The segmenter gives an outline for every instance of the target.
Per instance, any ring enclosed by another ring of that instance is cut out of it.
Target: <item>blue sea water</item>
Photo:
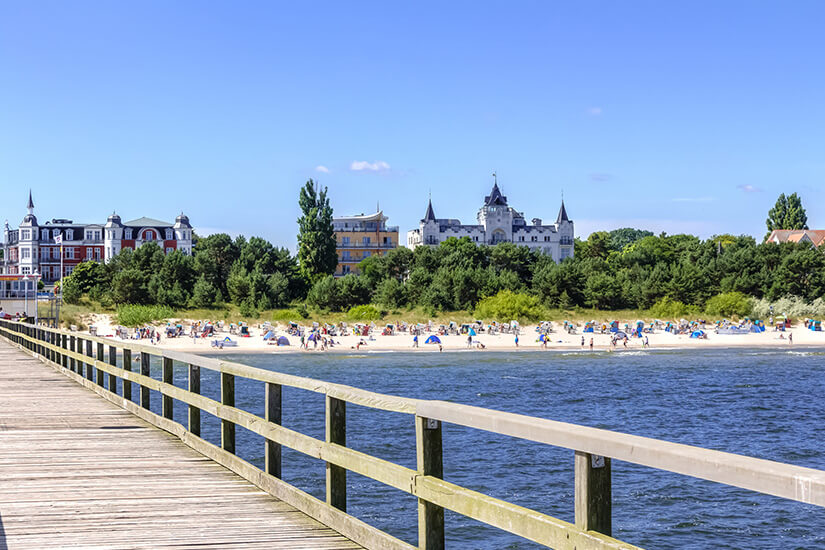
[[[230,355],[234,361],[266,369],[345,384],[377,392],[426,399],[440,399],[629,433],[825,470],[825,447],[822,424],[825,390],[825,352],[815,349],[681,350],[617,352],[495,352],[326,354],[316,353]],[[646,548],[681,549],[730,548],[779,549],[825,547],[825,512],[820,508],[627,463],[613,461],[613,537]],[[445,424],[443,431],[445,478],[454,483],[573,522],[574,515],[573,451]],[[415,469],[414,425],[412,416],[373,410],[347,404],[347,446]],[[417,537],[416,498],[350,472],[348,476],[348,512],[415,545]],[[521,549],[538,547],[528,541],[449,512],[446,516],[447,546],[452,548]],[[290,388],[283,388],[283,425],[318,438],[324,438],[324,396]],[[283,479],[318,497],[324,499],[324,463],[284,448]],[[263,416],[264,384],[236,379],[236,406]],[[262,438],[238,427],[237,453],[262,468],[264,446]],[[202,394],[219,399],[218,376],[202,369]],[[203,435],[219,445],[219,420],[203,413]],[[176,364],[175,385],[186,387],[186,367]],[[185,423],[185,407],[176,402],[175,419]],[[155,394],[152,408],[160,404]]]

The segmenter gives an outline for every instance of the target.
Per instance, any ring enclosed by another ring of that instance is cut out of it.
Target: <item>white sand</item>
[[[712,328],[706,329],[707,339],[691,339],[688,334],[676,335],[663,331],[646,334],[651,349],[676,348],[749,347],[825,346],[825,332],[812,332],[800,324],[785,332],[775,332],[770,328],[765,332],[740,335],[717,335]],[[159,347],[196,353],[282,353],[287,352],[320,353],[320,343],[316,350],[311,343],[308,350],[301,350],[299,337],[287,335],[285,331],[285,325],[274,325],[276,336],[286,335],[291,346],[279,346],[262,341],[263,332],[260,327],[254,326],[250,328],[251,337],[245,338],[229,334],[228,329],[216,336],[220,338],[227,336],[238,343],[237,347],[229,347],[219,350],[210,345],[214,338],[196,339],[187,336],[170,339],[163,337]],[[336,345],[325,352],[355,351],[356,344],[363,339],[368,343],[361,346],[360,352],[379,351],[439,352],[438,346],[423,343],[431,333],[425,333],[419,336],[419,348],[413,348],[413,337],[406,332],[390,336],[381,336],[379,328],[373,337],[347,336],[337,336],[333,338]],[[614,349],[610,344],[611,334],[583,333],[581,325],[575,335],[562,332],[560,324],[554,323],[555,332],[550,333],[547,349],[589,350],[589,344],[592,337],[595,350],[613,349],[618,353],[626,350],[620,341]],[[542,350],[535,325],[522,327],[517,348],[512,334],[499,334],[491,335],[484,332],[472,338],[474,342],[482,342],[488,350],[504,351]],[[439,336],[444,351],[468,350],[467,335]],[[99,336],[114,336],[115,330],[108,315],[95,315],[92,322],[96,328]],[[630,338],[626,349],[642,350],[642,338]],[[187,332],[191,319],[182,322]],[[793,333],[793,344],[787,339]],[[157,325],[161,333],[165,325]],[[585,339],[585,347],[581,345],[583,335]]]

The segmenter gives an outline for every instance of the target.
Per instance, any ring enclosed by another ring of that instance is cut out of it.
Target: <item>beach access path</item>
[[[179,439],[137,418],[5,342],[0,342],[0,550],[76,547],[91,548],[183,548],[352,549],[360,547],[183,444]]]

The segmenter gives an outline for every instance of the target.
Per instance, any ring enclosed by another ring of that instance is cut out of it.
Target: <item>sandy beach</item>
[[[392,351],[439,352],[439,345],[424,343],[427,338],[436,332],[420,334],[418,348],[414,347],[413,336],[404,332],[383,336],[378,328],[372,336],[333,336],[334,345],[324,350],[310,342],[307,350],[300,347],[300,337],[287,334],[287,324],[272,324],[276,336],[286,336],[291,345],[281,346],[263,340],[264,330],[261,326],[250,326],[250,337],[240,337],[226,329],[209,338],[193,338],[189,336],[174,338],[162,337],[158,347],[194,353],[289,353],[388,352]],[[590,350],[591,338],[594,350],[619,352],[644,349],[643,338],[629,337],[626,347],[622,340],[611,346],[612,333],[583,333],[581,325],[573,335],[562,330],[561,323],[553,323],[554,331],[548,334],[548,344],[544,348],[539,340],[538,325],[526,325],[521,328],[517,347],[513,334],[490,334],[482,332],[472,338],[473,346],[468,346],[468,335],[439,335],[442,351],[478,350],[484,351]],[[660,329],[646,335],[650,350],[679,348],[696,349],[716,347],[762,347],[825,346],[825,332],[814,332],[799,323],[782,333],[769,328],[764,332],[732,335],[715,333],[712,323],[705,328],[706,339],[690,338],[690,334],[673,334]],[[98,336],[115,337],[116,329],[108,315],[95,315],[92,323]],[[219,349],[212,346],[212,340],[228,337],[238,345]],[[187,328],[192,320],[179,320]],[[167,324],[155,325],[161,333]],[[140,343],[150,343],[147,338]]]

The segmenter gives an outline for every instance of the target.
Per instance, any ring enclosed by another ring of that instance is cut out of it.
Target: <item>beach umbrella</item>
[[[434,335],[430,335],[425,342],[425,344],[440,344],[441,340],[436,336]]]

